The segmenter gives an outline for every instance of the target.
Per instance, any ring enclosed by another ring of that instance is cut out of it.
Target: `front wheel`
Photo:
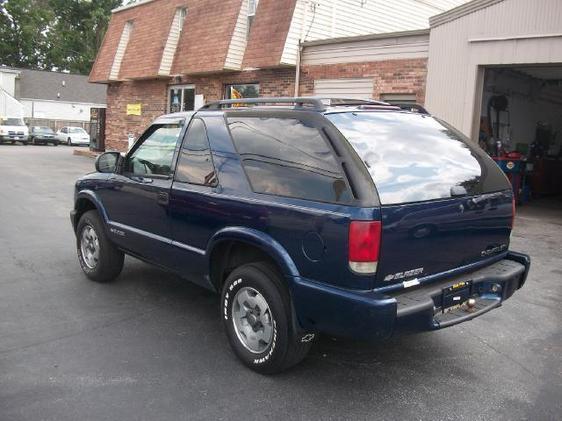
[[[84,213],[78,222],[76,239],[77,243],[77,251],[79,262],[85,274],[92,280],[98,282],[109,282],[116,278],[120,273],[123,267],[124,255],[106,236],[103,224],[97,212],[93,210]]]
[[[311,348],[314,334],[295,332],[291,321],[292,313],[289,292],[276,270],[266,263],[251,263],[239,267],[229,275],[223,286],[221,304],[221,314],[230,344],[236,355],[246,366],[259,373],[270,374],[280,372],[300,362]]]

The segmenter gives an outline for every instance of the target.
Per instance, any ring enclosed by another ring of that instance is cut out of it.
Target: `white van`
[[[10,117],[6,118],[0,118],[0,143],[12,143],[19,142],[23,144],[23,145],[27,145],[29,138],[29,130],[22,118],[14,118]]]

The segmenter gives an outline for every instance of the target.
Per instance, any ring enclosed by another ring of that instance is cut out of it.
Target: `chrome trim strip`
[[[207,251],[179,242],[175,241],[169,238],[157,235],[140,229],[123,224],[111,221],[107,224],[117,228],[135,233],[139,235],[145,236],[155,240],[175,246],[201,255],[205,255]]]
[[[206,253],[206,251],[202,249],[197,248],[186,244],[175,241],[174,242],[173,240],[171,244],[177,247],[196,253],[201,255],[205,255]]]

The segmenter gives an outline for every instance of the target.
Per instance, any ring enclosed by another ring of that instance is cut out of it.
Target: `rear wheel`
[[[314,334],[295,332],[291,320],[292,315],[290,298],[287,289],[276,270],[266,263],[251,263],[239,267],[229,275],[223,286],[221,304],[221,314],[230,344],[235,353],[244,364],[258,372],[268,374],[280,372],[300,362],[311,348]]]
[[[123,267],[124,255],[106,236],[104,228],[97,211],[93,210],[84,213],[80,219],[77,226],[77,235],[76,237],[78,258],[83,271],[92,280],[98,282],[109,282],[116,278],[120,273]]]

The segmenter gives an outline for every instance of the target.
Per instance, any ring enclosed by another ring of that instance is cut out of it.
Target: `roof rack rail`
[[[367,99],[341,98],[320,98],[326,105],[333,106],[363,106],[367,105],[388,106],[393,105],[379,100]]]
[[[299,108],[316,111],[325,111],[326,107],[320,98],[314,97],[260,97],[258,98],[246,98],[223,100],[209,103],[200,108],[202,110],[218,110],[224,108],[225,106],[242,105],[271,104],[294,104],[295,108]]]

